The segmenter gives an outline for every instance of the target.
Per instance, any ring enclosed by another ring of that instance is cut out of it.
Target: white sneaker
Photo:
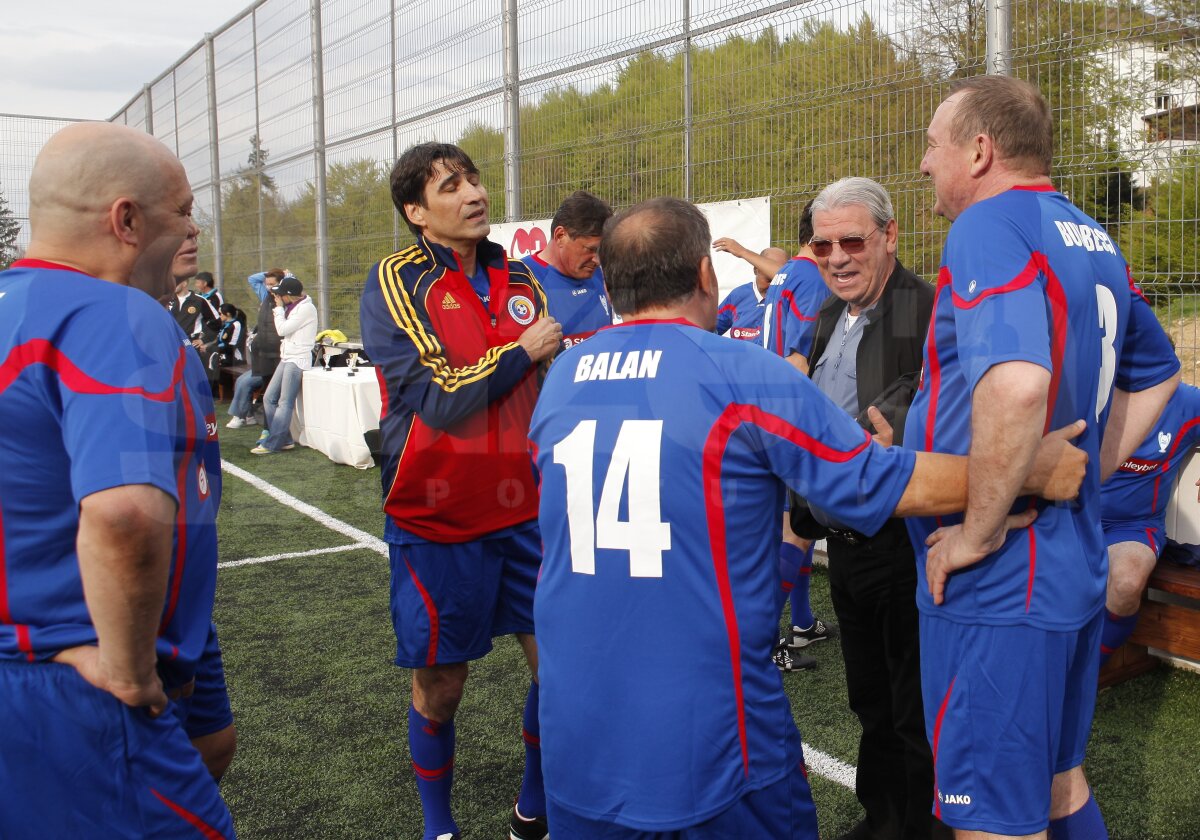
[[[240,428],[248,424],[242,417],[234,416],[226,425],[227,428],[234,429]]]
[[[255,425],[259,425],[259,421],[256,416],[252,414],[248,417],[244,418],[244,425],[249,426]]]

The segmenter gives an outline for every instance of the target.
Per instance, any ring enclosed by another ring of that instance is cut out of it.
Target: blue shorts
[[[1054,631],[1026,626],[966,625],[923,613],[920,617],[921,672],[927,732],[933,751],[935,778],[934,815],[954,828],[1012,835],[1032,834],[1046,829],[1049,817],[1052,776],[1082,764],[1095,708],[1103,609],[1080,630]]]
[[[170,707],[155,719],[142,709],[133,709],[84,681],[72,667],[53,663],[35,664],[0,663],[0,800],[0,838],[80,837],[85,838],[235,838],[232,819],[212,778]]]
[[[426,542],[404,545],[389,544],[391,571],[391,612],[397,643],[396,665],[409,668],[465,662],[484,657],[492,648],[491,638],[516,633],[533,633],[533,596],[541,561],[541,538],[536,523],[497,536],[464,543],[446,544]]]
[[[190,740],[217,732],[233,725],[233,719],[215,624],[212,624],[200,659],[197,665],[193,693],[188,697],[175,701],[176,714]]]
[[[547,800],[547,818],[551,836],[587,840],[722,840],[735,837],[771,838],[775,840],[818,840],[817,818],[804,765],[799,763],[794,771],[776,783],[747,794],[723,812],[699,824],[683,829],[659,832],[628,828],[615,823],[585,818],[557,806],[551,798]]]
[[[1122,542],[1133,542],[1148,546],[1157,558],[1165,544],[1164,523],[1160,520],[1146,519],[1139,520],[1116,522],[1103,522],[1103,529],[1106,546],[1111,546]]]

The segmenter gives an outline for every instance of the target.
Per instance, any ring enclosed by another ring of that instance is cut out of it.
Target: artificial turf
[[[410,685],[408,672],[391,665],[395,645],[388,612],[388,560],[369,548],[221,569],[215,609],[239,739],[237,755],[221,786],[241,838],[419,838],[422,818],[405,741]],[[1163,668],[1100,693],[1086,768],[1114,840],[1193,840],[1200,837],[1200,674]],[[456,722],[455,814],[466,839],[504,837],[522,766],[521,716],[529,675],[516,641],[505,637],[473,668]],[[259,427],[221,431],[223,457],[300,499],[372,535],[381,533],[379,472],[336,465],[307,448],[272,456],[250,455]],[[221,562],[340,545],[353,542],[226,474],[220,514]],[[836,641],[809,647],[820,663],[817,669],[783,676],[805,742],[845,763],[854,764],[858,731],[847,705],[844,678]],[[837,837],[862,816],[850,789],[811,773],[822,837]],[[822,618],[832,618],[826,575],[817,567],[812,578],[813,608]]]

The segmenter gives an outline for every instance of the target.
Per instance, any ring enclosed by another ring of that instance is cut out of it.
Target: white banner
[[[733,238],[750,250],[758,252],[770,246],[770,197],[756,198],[696,205],[708,219],[713,240],[724,237]],[[517,259],[543,249],[549,241],[550,218],[516,223],[492,223],[489,239],[504,246],[512,258]],[[725,253],[712,251],[713,262],[718,276],[722,299],[735,287],[753,280],[753,269],[749,263]]]

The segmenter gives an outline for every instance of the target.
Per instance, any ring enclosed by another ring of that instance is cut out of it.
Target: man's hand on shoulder
[[[528,354],[534,363],[538,363],[552,356],[557,350],[561,344],[563,335],[561,324],[551,316],[544,316],[535,322],[523,332],[517,341]]]

